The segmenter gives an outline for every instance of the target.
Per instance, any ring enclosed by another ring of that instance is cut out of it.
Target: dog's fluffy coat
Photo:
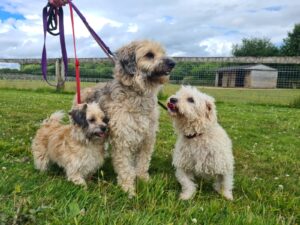
[[[156,132],[158,128],[158,117],[157,94],[162,84],[168,81],[169,77],[169,73],[175,65],[174,61],[166,56],[164,51],[160,44],[150,41],[135,41],[123,47],[116,52],[116,63],[114,71],[114,80],[106,84],[105,86],[101,85],[83,90],[81,96],[82,101],[86,102],[97,101],[101,106],[110,118],[110,129],[109,138],[112,145],[111,153],[114,169],[117,174],[118,183],[123,189],[131,195],[135,195],[135,188],[134,183],[136,176],[147,181],[149,178],[148,170],[155,142]]]
[[[206,177],[211,176],[215,177],[216,181],[214,186],[215,190],[229,200],[233,199],[232,193],[233,183],[234,160],[232,152],[232,144],[230,139],[224,129],[218,124],[217,119],[215,106],[213,98],[203,93],[199,92],[196,88],[188,86],[183,86],[177,93],[169,98],[168,103],[168,110],[170,115],[173,120],[175,128],[178,134],[178,138],[173,155],[173,164],[176,169],[176,177],[182,187],[181,199],[190,199],[194,194],[196,189],[196,185],[193,181],[195,175]]]
[[[104,162],[104,148],[105,132],[108,120],[104,113],[96,103],[92,103],[90,104],[81,104],[76,106],[70,113],[73,123],[68,125],[62,125],[61,121],[64,116],[64,113],[60,111],[53,114],[47,119],[43,123],[41,127],[37,132],[32,144],[32,151],[34,158],[35,167],[43,172],[47,169],[50,162],[55,163],[64,168],[68,179],[69,180],[76,184],[86,186],[85,178],[95,172]]]

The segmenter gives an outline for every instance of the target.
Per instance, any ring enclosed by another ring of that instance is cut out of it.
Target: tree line
[[[283,43],[281,46],[277,46],[268,38],[246,38],[242,39],[242,43],[233,45],[232,54],[237,57],[242,56],[266,57],[267,56],[300,56],[300,24],[296,24],[291,32],[288,32],[287,37],[283,39]]]

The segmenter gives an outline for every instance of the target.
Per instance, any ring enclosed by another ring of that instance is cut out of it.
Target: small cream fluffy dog
[[[35,167],[43,172],[47,169],[49,162],[53,162],[64,168],[68,179],[69,180],[78,185],[86,186],[85,178],[97,170],[104,163],[104,146],[105,134],[107,127],[108,119],[100,108],[98,104],[94,103],[88,104],[79,104],[69,113],[72,120],[72,124],[62,126],[61,121],[64,116],[64,113],[60,111],[53,114],[47,119],[43,123],[41,127],[37,132],[32,144],[32,151],[34,158]]]
[[[184,200],[190,199],[194,194],[196,190],[196,185],[193,181],[195,175],[204,177],[211,176],[215,177],[216,181],[214,186],[215,190],[229,200],[233,200],[232,190],[233,188],[233,180],[234,160],[232,152],[232,144],[230,139],[224,129],[218,124],[215,106],[213,98],[205,94],[198,91],[195,87],[187,86],[182,86],[180,90],[175,95],[170,97],[168,101],[168,111],[173,120],[175,128],[178,134],[178,138],[173,155],[173,164],[176,169],[176,177],[182,187],[182,192],[179,197]]]

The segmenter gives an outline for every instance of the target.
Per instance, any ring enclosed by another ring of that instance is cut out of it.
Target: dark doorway
[[[223,73],[219,73],[218,78],[218,87],[221,87],[222,85]]]
[[[244,87],[245,75],[245,71],[236,71],[236,75],[235,86],[238,87]]]

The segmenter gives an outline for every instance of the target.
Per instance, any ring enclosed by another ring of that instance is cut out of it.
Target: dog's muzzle
[[[98,128],[100,129],[97,129],[94,133],[95,136],[100,137],[105,137],[108,129],[107,130],[107,126],[104,126],[102,125]]]
[[[169,111],[173,113],[177,113],[178,111],[178,107],[177,109],[176,103],[179,101],[175,98],[170,98],[169,102],[167,103],[167,107]]]
[[[167,59],[164,59],[164,61],[167,66],[170,70],[170,71],[175,67],[176,63],[173,59],[169,58],[165,58]]]
[[[165,71],[164,75],[169,75],[169,74],[175,66],[176,64],[176,63],[173,59],[169,58],[164,58],[166,59],[163,59],[165,69],[164,73]]]
[[[164,76],[168,76],[174,67],[175,67],[176,63],[173,59],[166,57],[162,59],[161,60],[160,64],[155,71],[154,70],[150,76],[151,77],[155,78],[156,77]]]

